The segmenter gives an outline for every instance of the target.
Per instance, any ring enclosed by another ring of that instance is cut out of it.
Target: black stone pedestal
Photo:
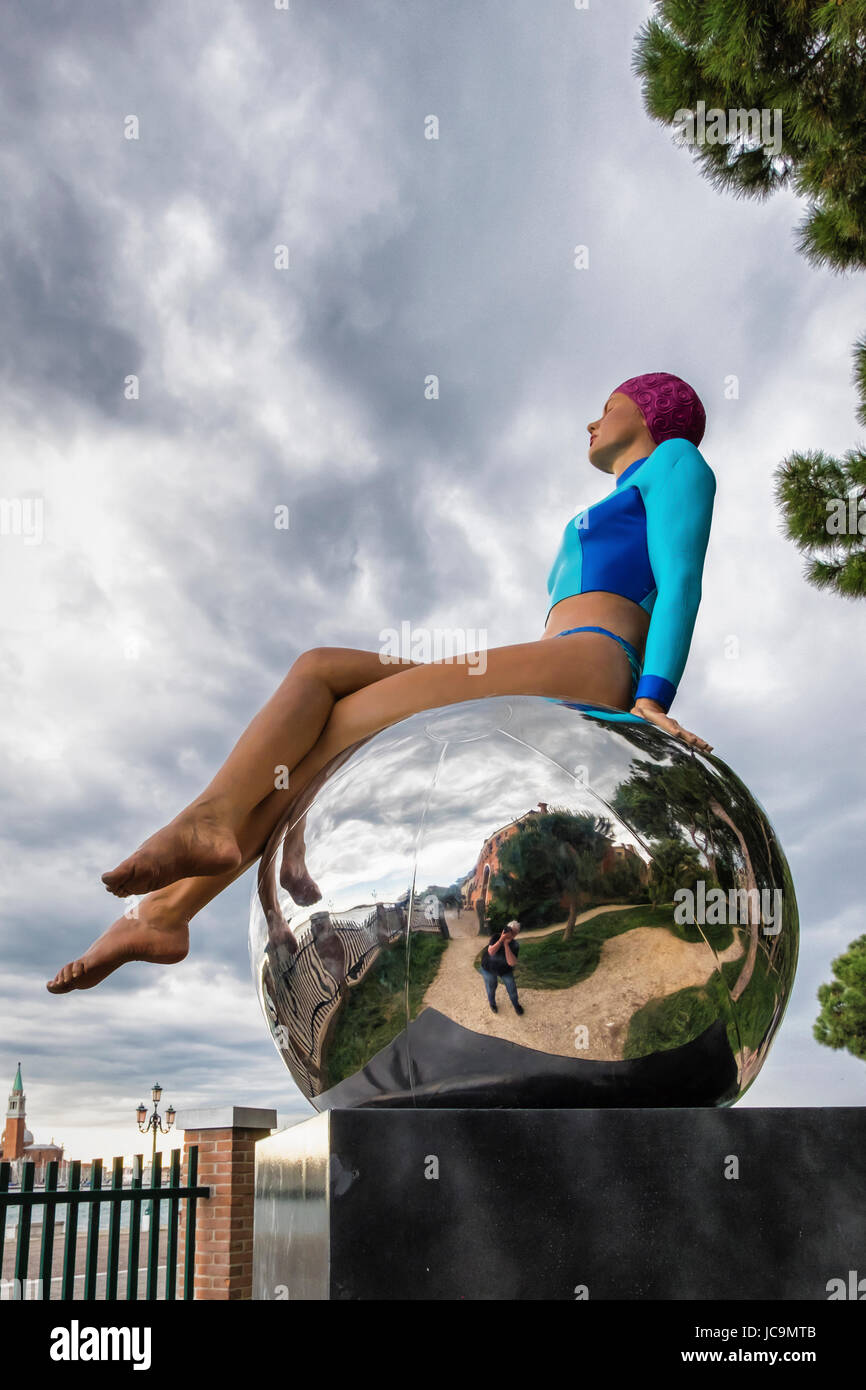
[[[348,1109],[327,1111],[257,1143],[253,1298],[268,1299],[809,1300],[866,1297],[866,1108],[756,1109]]]

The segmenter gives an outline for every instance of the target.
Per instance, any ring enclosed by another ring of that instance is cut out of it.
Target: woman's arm
[[[702,592],[702,572],[710,532],[716,484],[715,476],[698,449],[688,440],[678,439],[664,441],[655,452],[643,494],[647,521],[647,548],[657,590],[646,640],[642,674],[634,700],[648,699],[667,713],[674,698],[685,667]]]

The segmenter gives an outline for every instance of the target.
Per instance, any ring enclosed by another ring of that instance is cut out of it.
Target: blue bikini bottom
[[[635,647],[625,639],[605,628],[596,626],[585,626],[572,629],[568,629],[556,634],[556,637],[582,631],[589,631],[601,633],[612,638],[625,650],[632,673],[632,681],[631,700],[633,705],[635,695],[642,671],[641,660]]]

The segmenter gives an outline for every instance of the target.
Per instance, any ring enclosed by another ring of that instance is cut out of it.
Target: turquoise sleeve
[[[716,484],[715,476],[698,449],[686,439],[665,440],[655,451],[642,493],[646,511],[647,549],[656,585],[656,594],[646,641],[642,673],[634,699],[651,698],[669,710],[685,667],[702,592],[702,572],[710,532]]]

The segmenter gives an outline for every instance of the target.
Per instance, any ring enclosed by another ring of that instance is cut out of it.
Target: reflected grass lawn
[[[600,913],[574,927],[570,940],[565,941],[561,930],[551,932],[534,940],[529,932],[520,934],[519,978],[520,988],[550,990],[569,988],[589,977],[598,966],[604,941],[637,928],[663,928],[684,942],[699,943],[707,939],[714,949],[723,950],[732,944],[733,932],[730,925],[699,927],[695,924],[679,924],[674,921],[674,907],[672,903],[656,906],[646,905]],[[483,945],[474,964],[479,971]]]
[[[325,1046],[328,1086],[332,1086],[356,1072],[403,1031],[405,1024],[405,996],[407,972],[406,942],[403,938],[382,950],[360,983],[348,989]],[[411,981],[409,991],[409,1016],[414,1019],[426,993],[437,973],[448,940],[437,933],[413,931],[411,939]]]

